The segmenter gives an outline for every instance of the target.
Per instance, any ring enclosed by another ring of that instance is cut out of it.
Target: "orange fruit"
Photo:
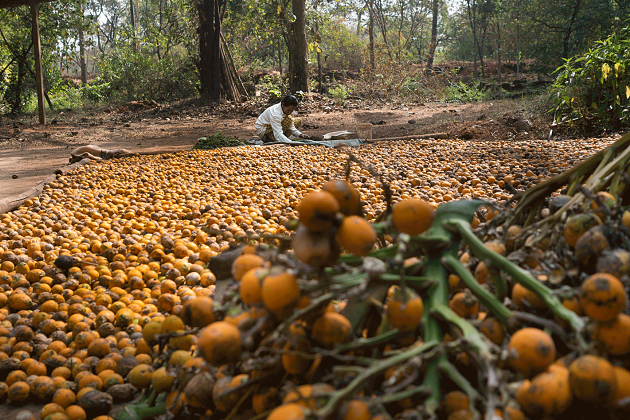
[[[596,356],[588,355],[584,355],[573,361],[569,367],[569,381],[572,393],[576,397],[584,401],[597,404],[606,404],[611,402],[616,398],[617,388],[617,378],[612,365],[606,359]]]
[[[387,308],[386,312],[389,323],[395,328],[397,328],[401,331],[405,332],[414,330],[420,323],[423,313],[424,308],[422,299],[412,290],[407,288],[407,295],[405,296],[402,289],[396,286],[391,294],[387,302]]]
[[[555,345],[551,337],[542,330],[534,328],[524,328],[515,332],[509,340],[508,349],[508,360],[511,366],[518,372],[530,377],[545,370],[555,360],[556,350]]]
[[[432,206],[428,203],[421,199],[412,198],[400,201],[393,206],[392,211],[392,220],[395,226],[399,231],[413,236],[420,234],[428,230],[435,216]]]
[[[214,302],[212,298],[204,296],[200,296],[186,302],[183,307],[181,317],[185,324],[195,328],[202,328],[210,324],[215,321],[215,317],[213,313],[213,304]]]
[[[485,318],[481,323],[479,327],[479,331],[483,334],[492,342],[497,345],[501,345],[505,337],[506,333],[504,326],[500,322],[494,318]]]
[[[267,416],[267,420],[305,420],[306,418],[305,408],[301,405],[295,403],[291,403],[282,405],[276,408]]]
[[[359,216],[349,216],[344,218],[337,234],[337,239],[340,245],[352,254],[359,256],[364,256],[368,254],[376,242],[377,238],[376,232],[370,223],[365,219]]]
[[[470,401],[468,395],[461,391],[453,391],[444,395],[444,396],[441,402],[441,409],[447,416],[456,411],[461,410],[469,410],[470,405]]]
[[[593,213],[582,213],[573,215],[567,218],[563,234],[564,239],[570,247],[575,247],[579,238],[592,227],[602,224],[601,220]]]
[[[332,347],[336,344],[345,342],[349,336],[351,328],[350,321],[344,316],[335,312],[326,312],[314,322],[312,332],[312,338],[319,344],[324,347]]]
[[[616,379],[616,393],[615,400],[618,401],[630,397],[630,371],[618,366],[613,366],[614,371]]]
[[[265,262],[262,257],[254,254],[244,254],[237,257],[234,261],[232,265],[232,275],[235,281],[240,281],[243,276],[250,270],[256,268],[265,266]]]
[[[283,319],[289,316],[297,305],[300,298],[300,291],[296,276],[289,272],[282,269],[277,271],[273,269],[263,280],[261,291],[263,303],[268,310],[273,313],[279,318]]]
[[[322,190],[331,193],[334,197],[339,205],[339,211],[346,216],[355,215],[359,215],[361,212],[361,203],[359,191],[349,182],[342,180],[331,180],[322,186]]]
[[[261,285],[264,278],[269,272],[266,268],[255,268],[248,271],[241,279],[239,286],[239,294],[243,303],[251,306],[262,301],[262,289]]]
[[[517,401],[526,414],[534,418],[554,417],[565,412],[571,404],[572,400],[572,396],[571,389],[569,385],[569,377],[568,372],[555,372],[543,372],[534,377],[531,382],[527,381],[525,386],[523,384],[517,393]]]
[[[610,355],[620,356],[630,353],[630,316],[620,312],[612,321],[597,323],[593,331],[593,339],[599,342],[606,350]]]
[[[329,232],[314,232],[310,230],[303,225],[299,225],[295,234],[292,238],[292,246],[294,254],[299,261],[317,268],[329,265],[335,262],[340,253],[339,245],[332,234]]]
[[[239,329],[230,323],[223,321],[219,321],[211,324],[203,329],[199,335],[197,345],[200,356],[210,364],[216,366],[237,361],[240,359],[242,348],[242,342]]]
[[[537,309],[543,309],[547,307],[543,300],[542,300],[533,292],[529,290],[517,282],[512,289],[512,300],[516,307],[522,310],[526,310],[530,308]]]
[[[479,310],[479,300],[472,294],[468,290],[456,293],[449,302],[449,306],[455,313],[461,317],[465,318],[472,317],[476,316]]]
[[[333,225],[336,215],[340,210],[339,204],[332,193],[325,191],[319,191],[310,193],[303,197],[297,207],[300,222],[310,230],[314,232],[323,232],[329,230]]]
[[[627,297],[625,289],[622,283],[615,277],[606,273],[596,273],[589,277],[582,283],[579,296],[580,304],[585,314],[592,319],[602,322],[611,321],[622,311],[626,308],[627,302]]]
[[[341,408],[340,412],[341,420],[370,420],[371,416],[370,411],[368,405],[364,402],[360,400],[355,399],[349,401]]]

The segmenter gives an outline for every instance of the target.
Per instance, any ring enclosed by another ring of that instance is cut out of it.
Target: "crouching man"
[[[259,138],[265,143],[273,142],[292,143],[291,137],[302,139],[310,139],[308,135],[302,133],[298,129],[301,125],[301,118],[293,118],[292,113],[298,108],[298,101],[295,96],[289,95],[283,98],[281,102],[268,108],[260,115],[255,123],[256,132]]]

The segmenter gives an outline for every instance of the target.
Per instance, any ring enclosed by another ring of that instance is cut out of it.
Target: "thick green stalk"
[[[356,339],[349,343],[343,344],[336,346],[335,350],[339,352],[343,352],[359,348],[366,347],[370,347],[390,342],[394,338],[398,337],[400,335],[400,331],[397,329],[393,329],[391,330],[376,336],[368,338],[360,338]]]
[[[420,385],[396,393],[384,395],[384,396],[373,398],[366,402],[371,406],[379,404],[385,404],[402,400],[413,396],[419,394],[427,394],[431,391],[422,385]]]
[[[444,256],[442,259],[443,263],[457,274],[471,291],[475,295],[484,303],[501,323],[506,324],[508,319],[512,316],[511,311],[504,306],[494,295],[480,285],[473,276],[459,260],[459,259],[449,254]]]
[[[572,311],[564,307],[558,298],[553,295],[551,290],[545,286],[526,271],[499,254],[485,247],[481,241],[472,233],[464,222],[458,221],[451,221],[450,226],[458,230],[467,243],[479,258],[487,259],[511,276],[517,282],[529,290],[533,292],[559,317],[568,322],[576,333],[578,341],[581,346],[587,346],[582,336],[585,325],[585,321]]]
[[[156,406],[150,407],[143,404],[141,405],[128,405],[125,409],[118,412],[116,416],[116,420],[143,420],[166,413],[166,402],[160,402]]]
[[[475,413],[476,411],[474,407],[476,402],[482,399],[481,395],[459,371],[454,365],[447,360],[444,360],[439,366],[440,370],[445,374],[464,392],[468,395],[469,399],[469,405],[471,412]]]
[[[462,332],[471,347],[484,359],[491,360],[493,357],[486,343],[482,334],[470,323],[458,315],[446,305],[437,305],[430,309],[435,314],[458,327]]]
[[[448,303],[448,274],[440,262],[440,255],[430,255],[427,260],[425,276],[435,281],[435,284],[429,289],[428,296],[423,316],[423,327],[424,341],[429,342],[433,341],[442,342],[443,336],[440,326],[430,313],[434,307],[443,305]],[[430,413],[434,413],[439,407],[441,399],[441,392],[439,372],[439,365],[442,360],[448,360],[444,354],[440,354],[433,360],[429,362],[422,385],[427,387],[431,392],[424,405],[426,410]]]
[[[331,394],[329,399],[325,406],[314,412],[315,416],[319,418],[327,418],[331,415],[342,400],[360,389],[365,383],[369,379],[374,376],[384,372],[392,367],[398,366],[413,357],[419,355],[432,348],[438,345],[440,342],[426,342],[420,346],[413,347],[400,354],[391,357],[387,359],[378,361],[373,364],[364,370],[358,375],[344,388]]]

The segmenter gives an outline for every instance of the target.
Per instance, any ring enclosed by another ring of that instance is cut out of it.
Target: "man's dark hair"
[[[296,97],[292,95],[287,95],[282,99],[281,106],[286,107],[292,106],[297,107],[298,107],[298,101]]]

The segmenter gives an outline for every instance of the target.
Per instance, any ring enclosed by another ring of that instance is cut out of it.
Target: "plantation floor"
[[[264,106],[226,104],[217,106],[199,104],[194,101],[184,101],[173,105],[165,106],[147,102],[135,102],[118,107],[78,113],[69,110],[48,114],[49,124],[44,126],[35,123],[34,115],[18,120],[0,119],[0,199],[18,194],[30,188],[59,168],[67,164],[72,150],[82,145],[94,144],[102,148],[126,148],[134,152],[177,151],[190,149],[199,138],[218,132],[244,140],[254,137],[254,122]],[[301,107],[300,114],[305,123],[303,131],[311,135],[320,136],[329,132],[343,130],[354,131],[357,123],[373,123],[373,138],[398,137],[439,132],[447,132],[450,138],[461,138],[479,140],[534,139],[547,138],[547,123],[532,111],[531,99],[521,100],[506,100],[468,104],[449,104],[433,102],[423,104],[383,103],[371,104],[359,101],[347,101],[344,106],[336,105],[329,101],[315,100]],[[517,132],[516,122],[520,116],[526,118],[533,124],[527,132]]]

